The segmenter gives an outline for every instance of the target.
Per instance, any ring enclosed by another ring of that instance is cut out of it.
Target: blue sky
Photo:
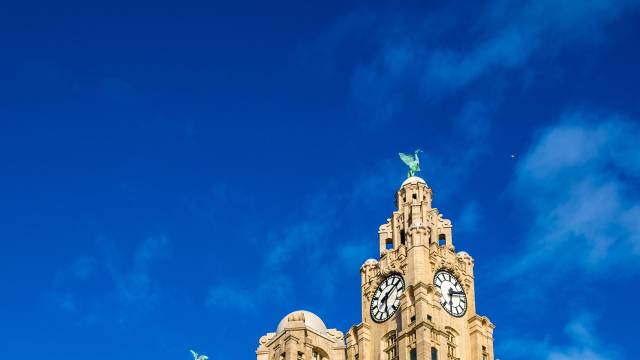
[[[360,320],[359,265],[377,254],[377,229],[394,209],[393,197],[406,172],[396,153],[424,149],[422,175],[435,191],[434,203],[454,224],[454,245],[475,257],[478,311],[494,320],[496,355],[502,359],[629,359],[634,357],[640,273],[640,101],[637,87],[640,82],[640,2],[541,0],[475,2],[289,2],[237,1],[232,4],[141,2],[18,2],[0,9],[0,242],[0,358],[46,359],[190,359],[190,347],[215,359],[253,359],[259,336],[274,329],[282,316],[295,309],[311,309],[330,326],[345,331]]]

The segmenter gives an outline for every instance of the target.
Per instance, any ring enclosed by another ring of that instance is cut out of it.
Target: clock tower
[[[396,210],[384,225],[378,227],[380,259],[369,259],[361,266],[361,323],[351,327],[346,336],[347,360],[413,360],[417,359],[468,360],[493,360],[493,325],[489,319],[476,313],[473,266],[474,259],[464,251],[456,252],[453,244],[451,220],[444,219],[438,208],[432,207],[432,190],[421,177],[411,176],[403,182],[396,195]]]
[[[412,158],[401,153],[401,157],[410,167],[409,177],[402,183],[395,197],[396,209],[385,223],[379,227],[379,259],[367,259],[360,268],[361,280],[361,322],[351,327],[345,335],[336,329],[328,329],[319,317],[309,311],[298,311],[285,316],[274,333],[268,333],[260,339],[260,344],[256,352],[258,360],[471,360],[493,360],[493,324],[487,317],[476,314],[474,279],[474,259],[464,251],[456,252],[453,242],[451,221],[444,218],[438,209],[432,206],[432,190],[423,179],[413,175],[419,168],[417,152]]]

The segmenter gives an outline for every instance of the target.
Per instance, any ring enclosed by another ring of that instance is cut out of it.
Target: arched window
[[[417,355],[416,348],[412,348],[410,351],[410,360],[417,360]]]
[[[391,238],[387,238],[385,241],[385,247],[388,251],[389,250],[393,249],[393,239]]]
[[[438,358],[437,349],[435,347],[431,347],[431,360],[437,360]]]
[[[390,332],[384,337],[383,344],[383,348],[386,355],[384,359],[387,360],[398,360],[397,339],[395,330]]]
[[[446,235],[444,234],[440,234],[439,237],[438,243],[440,246],[444,246],[446,243]]]
[[[450,360],[456,360],[456,337],[452,330],[447,330],[446,334],[447,340],[447,359]]]
[[[328,355],[322,350],[318,348],[314,348],[312,352],[312,360],[328,360]]]

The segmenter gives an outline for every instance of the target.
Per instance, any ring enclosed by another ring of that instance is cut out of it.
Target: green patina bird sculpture
[[[399,153],[400,158],[409,168],[408,173],[408,177],[416,176],[415,175],[416,172],[421,171],[420,167],[420,163],[418,155],[422,151],[419,149],[415,151],[413,156],[411,155],[406,154],[402,153]]]
[[[207,360],[208,358],[208,356],[204,355],[198,355],[195,351],[191,350],[190,351],[195,359],[193,360]]]

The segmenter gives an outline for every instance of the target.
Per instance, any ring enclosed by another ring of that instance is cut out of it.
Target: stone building
[[[432,207],[433,191],[421,177],[412,176],[404,181],[396,194],[396,210],[379,229],[379,259],[369,259],[361,266],[361,322],[351,327],[346,335],[335,329],[328,329],[319,317],[308,311],[295,311],[284,317],[274,332],[260,337],[256,360],[413,360],[419,359],[466,360],[493,360],[493,324],[487,317],[476,314],[473,267],[474,259],[464,251],[456,252],[453,244],[451,220],[444,219],[438,208]]]

